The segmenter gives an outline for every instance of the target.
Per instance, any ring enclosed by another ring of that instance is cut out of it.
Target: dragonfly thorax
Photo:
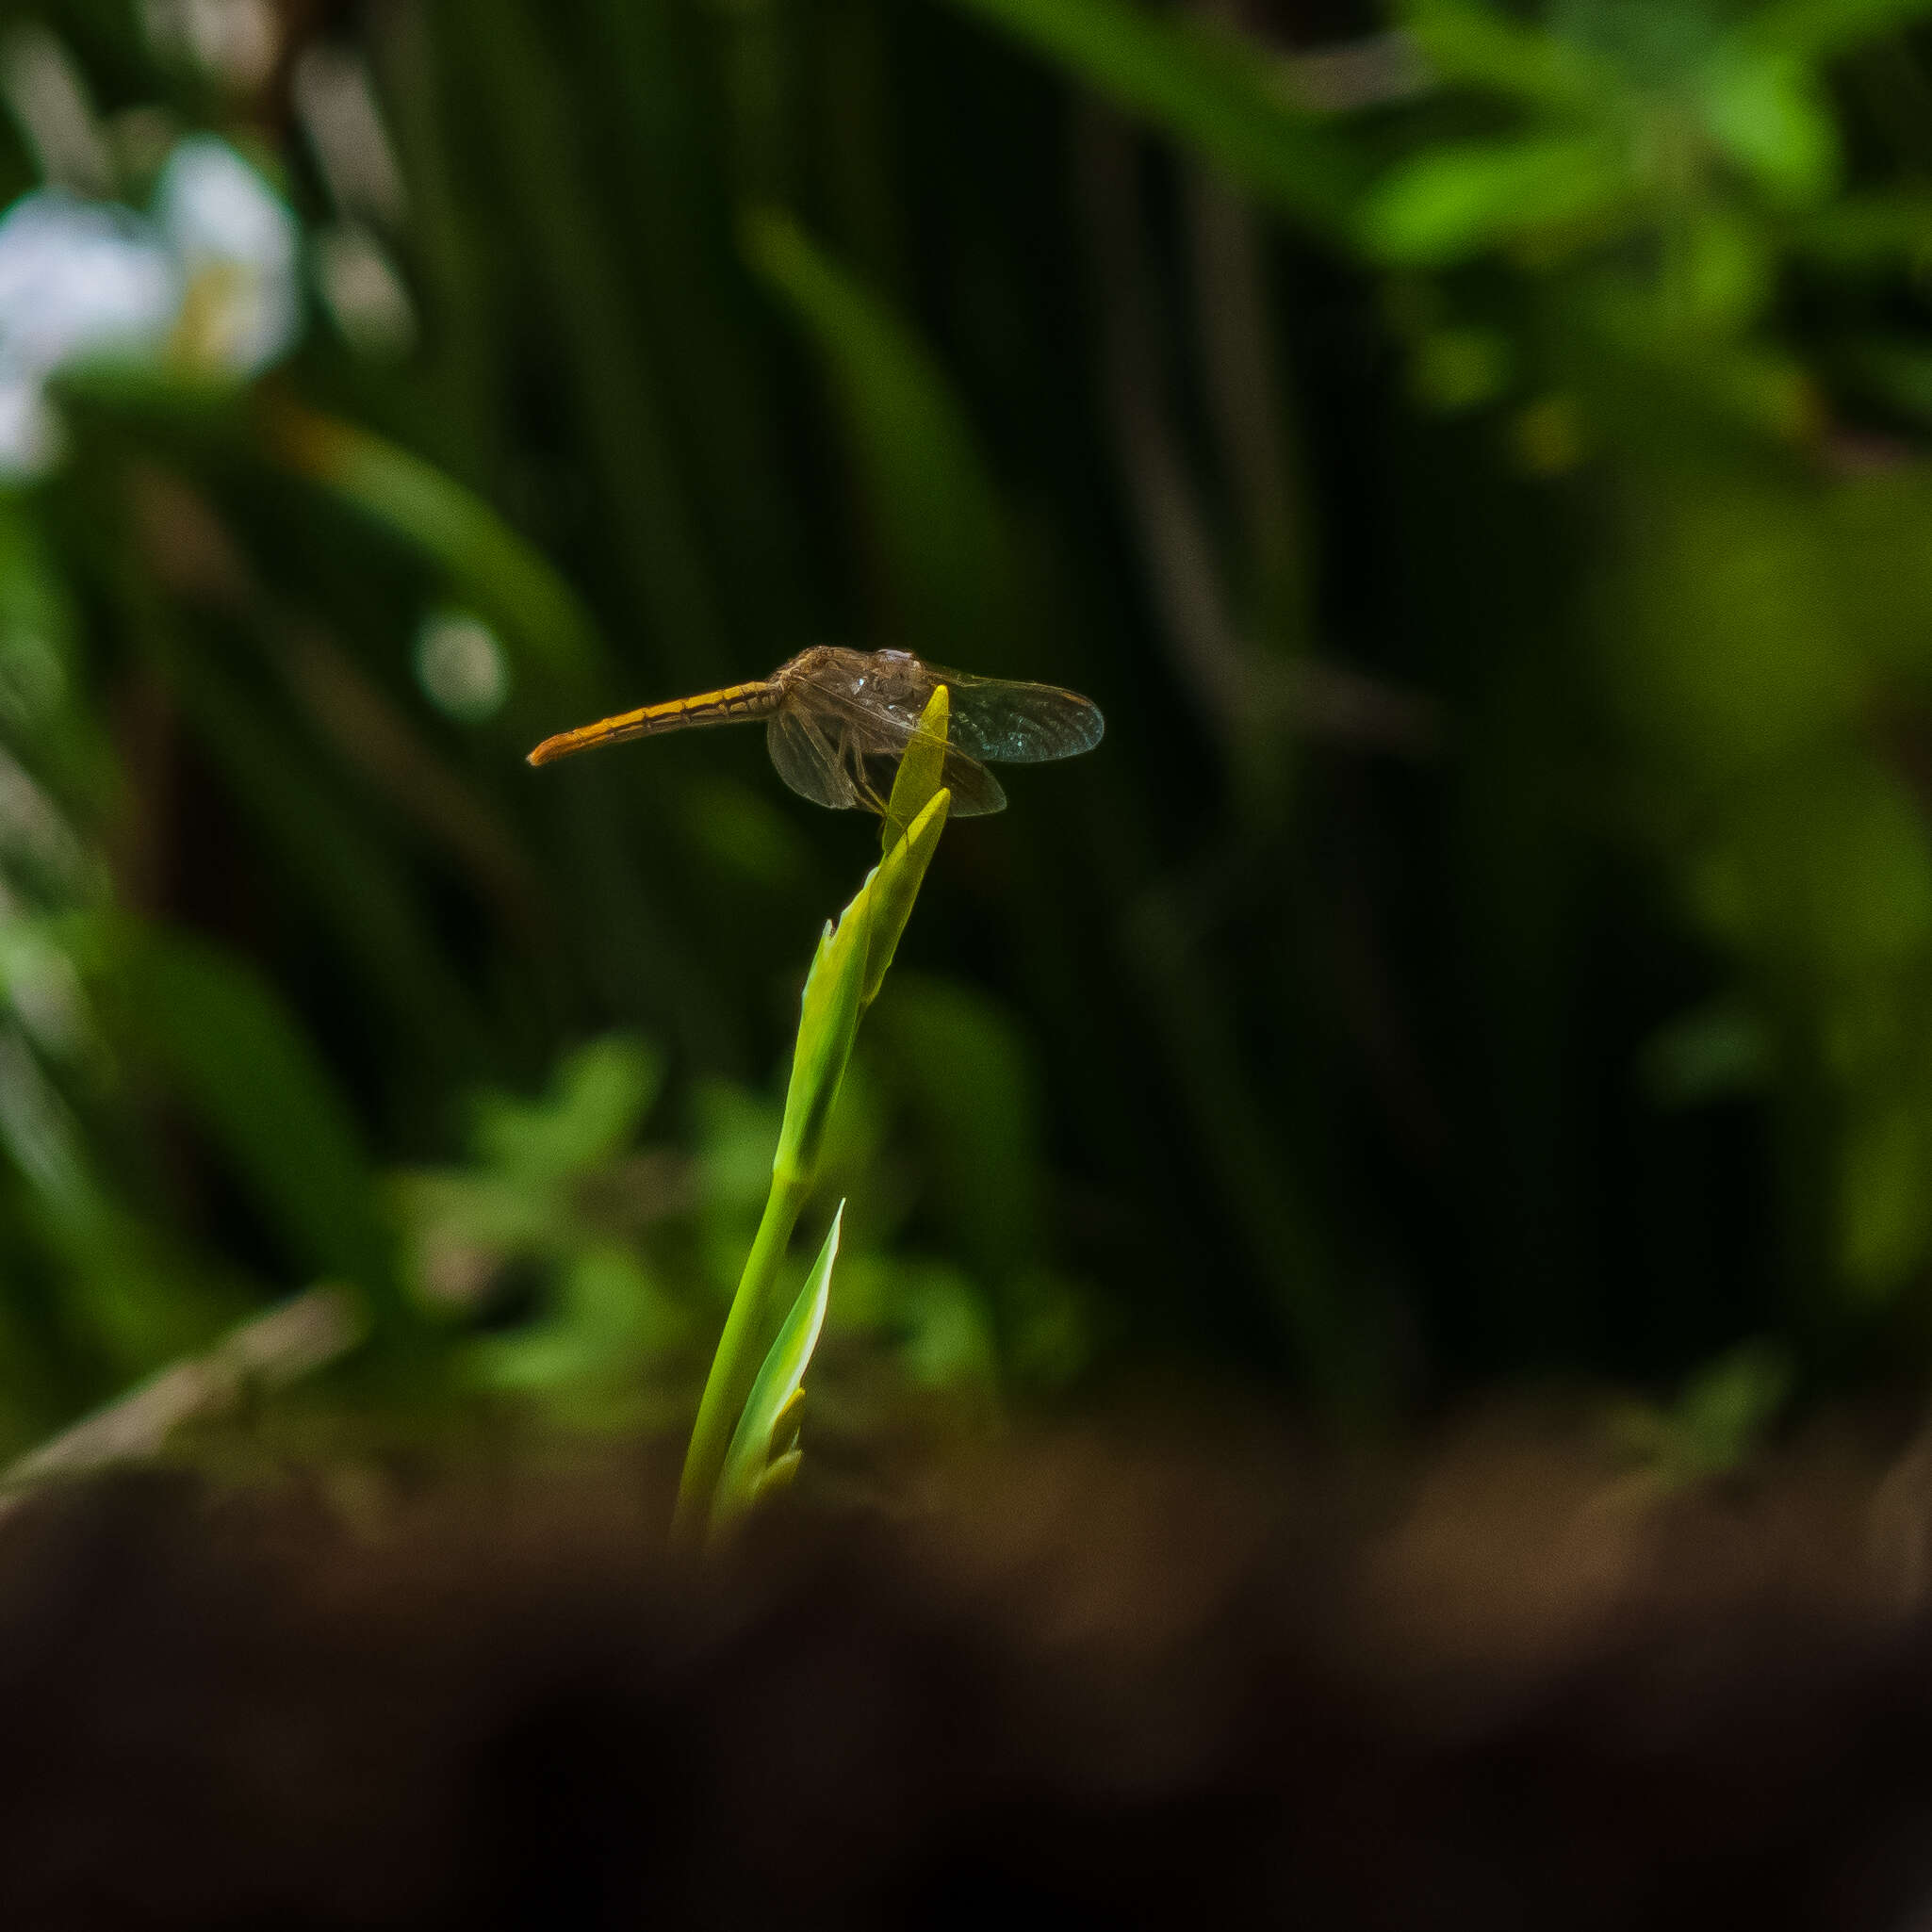
[[[855,695],[868,686],[876,700],[894,715],[915,719],[930,692],[932,679],[925,666],[911,652],[896,649],[882,649],[873,654],[865,670],[854,684]]]

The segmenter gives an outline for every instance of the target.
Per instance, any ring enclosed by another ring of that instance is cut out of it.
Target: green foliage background
[[[762,1200],[799,988],[820,925],[870,863],[875,827],[794,800],[749,732],[695,735],[531,773],[527,745],[599,712],[761,674],[810,641],[904,646],[970,669],[1074,684],[1109,717],[1097,755],[1014,778],[1009,812],[949,831],[845,1091],[809,1245],[848,1199],[827,1344],[830,1432],[905,1415],[971,1421],[1154,1371],[1239,1376],[1357,1420],[1413,1413],[1473,1382],[1553,1371],[1705,1389],[1816,1393],[1924,1377],[1932,1202],[1932,43],[1895,0],[1593,0],[1286,13],[1056,0],[395,0],[285,8],[270,68],[226,80],[127,0],[18,0],[83,77],[123,197],[138,205],[172,132],[221,132],[278,183],[319,258],[352,223],[407,290],[414,340],[356,337],[319,302],[290,359],[242,389],[152,368],[67,375],[58,468],[0,496],[0,1442],[19,1449],[265,1303],[316,1279],[358,1284],[402,1383],[603,1429],[685,1421]],[[361,61],[401,167],[401,201],[358,206],[294,109],[303,53]],[[508,670],[501,703],[434,702],[418,647],[440,614],[485,624]],[[0,124],[0,200],[37,185],[30,127]]]

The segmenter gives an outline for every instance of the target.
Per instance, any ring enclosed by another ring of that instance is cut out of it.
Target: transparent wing
[[[1031,763],[1067,758],[1094,748],[1103,737],[1104,720],[1097,706],[1075,692],[1040,683],[986,679],[927,664],[931,680],[950,687],[951,736],[963,752],[979,761]]]
[[[774,765],[786,784],[795,793],[815,803],[835,810],[855,808],[861,803],[846,769],[841,745],[814,719],[787,707],[773,714],[767,729],[767,747]]]
[[[881,812],[890,795],[903,745],[889,750],[868,749],[861,733],[835,712],[788,707],[773,716],[767,729],[768,749],[777,771],[791,789],[811,801],[834,810],[862,808]],[[948,748],[941,780],[953,793],[951,811],[960,816],[986,815],[1005,809],[1004,790],[985,767],[958,748]]]
[[[952,792],[949,816],[988,815],[1005,810],[1007,797],[996,778],[974,759],[955,748],[947,751],[941,782]],[[897,755],[855,753],[864,789],[881,802],[889,799],[898,761]]]
[[[1103,736],[1104,722],[1097,707],[1077,693],[1043,684],[982,678],[926,663],[908,653],[828,647],[807,653],[777,675],[787,686],[788,700],[803,709],[836,717],[864,753],[896,753],[909,738],[935,687],[949,686],[952,740],[969,758],[982,761],[1036,762],[1072,756],[1092,748]]]

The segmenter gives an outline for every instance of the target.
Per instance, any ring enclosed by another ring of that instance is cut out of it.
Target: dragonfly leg
[[[887,815],[887,803],[869,778],[865,760],[849,727],[841,727],[837,756],[849,772],[856,801],[881,818]]]

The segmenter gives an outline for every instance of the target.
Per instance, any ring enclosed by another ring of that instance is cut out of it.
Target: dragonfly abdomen
[[[536,766],[581,750],[677,730],[760,719],[776,712],[782,698],[782,687],[769,680],[736,685],[694,696],[658,703],[557,734],[540,743],[528,756],[528,762]]]

